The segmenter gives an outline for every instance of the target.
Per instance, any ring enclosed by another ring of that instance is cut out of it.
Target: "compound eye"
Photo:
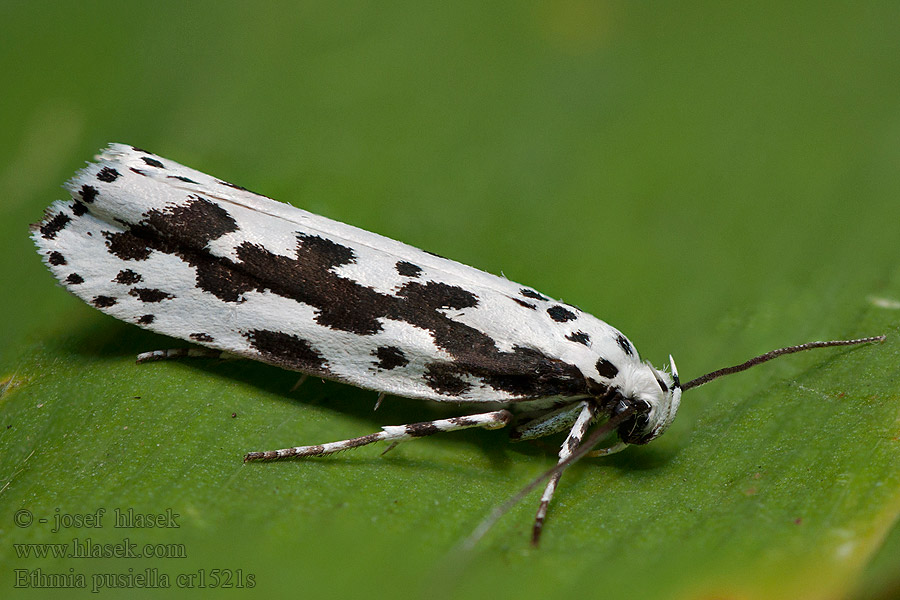
[[[620,424],[617,430],[620,440],[628,444],[638,445],[648,443],[652,438],[646,431],[649,422],[650,404],[642,400],[627,399],[619,406],[628,405],[636,407],[636,412],[624,422]]]

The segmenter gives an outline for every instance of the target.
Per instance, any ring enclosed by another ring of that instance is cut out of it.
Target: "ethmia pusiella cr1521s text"
[[[384,427],[382,431],[350,440],[247,454],[246,460],[322,455],[379,441],[391,442],[472,427],[499,428],[510,425],[513,439],[529,439],[567,431],[556,468],[549,472],[531,537],[536,544],[561,471],[610,433],[618,439],[596,454],[609,454],[632,444],[645,444],[662,434],[674,419],[684,390],[786,353],[812,348],[877,341],[883,337],[813,343],[782,349],[683,384],[672,360],[667,371],[642,362],[633,344],[618,330],[585,312],[524,286],[384,237],[295,208],[134,147],[114,143],[66,184],[72,199],[55,202],[31,234],[47,266],[66,289],[103,312],[143,328],[199,344],[220,353],[239,356],[389,394],[426,400],[474,405],[491,403],[491,410],[435,421]],[[146,359],[185,354],[177,351],[145,354]]]

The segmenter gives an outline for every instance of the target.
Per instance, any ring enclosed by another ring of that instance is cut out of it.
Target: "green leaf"
[[[495,598],[890,598],[900,589],[900,269],[897,258],[900,67],[895,4],[708,4],[587,3],[572,0],[545,4],[502,3],[305,5],[179,4],[11,5],[0,10],[0,68],[7,76],[0,149],[0,274],[0,535],[0,589],[40,597],[61,592],[35,585],[100,586],[110,598],[148,586],[147,596],[229,590],[236,596]],[[661,439],[608,458],[584,460],[564,473],[538,550],[527,544],[538,493],[509,511],[471,553],[457,546],[492,509],[554,463],[556,438],[543,445],[508,442],[504,431],[464,431],[403,444],[382,457],[376,446],[315,460],[243,465],[244,452],[348,438],[387,426],[465,412],[389,396],[374,413],[375,394],[314,378],[292,391],[298,375],[249,362],[197,360],[135,365],[138,352],[183,345],[103,316],[56,287],[27,238],[27,227],[61,191],[56,187],[110,140],[131,143],[286,201],[511,278],[577,305],[618,327],[658,367],[673,353],[684,380],[777,347],[806,341],[886,334],[885,343],[789,356],[686,393],[676,423]],[[160,527],[116,527],[116,510],[160,517]],[[75,548],[94,557],[52,556]]]

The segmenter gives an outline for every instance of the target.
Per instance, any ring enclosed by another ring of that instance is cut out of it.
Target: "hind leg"
[[[441,432],[447,432],[476,427],[488,429],[497,429],[506,426],[512,418],[511,413],[505,409],[491,412],[410,424],[383,427],[382,431],[355,438],[317,445],[295,447],[278,450],[247,453],[244,461],[263,460],[301,456],[321,456],[382,441],[398,442],[403,440],[426,436]]]

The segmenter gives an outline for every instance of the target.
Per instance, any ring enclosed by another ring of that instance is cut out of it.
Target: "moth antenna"
[[[850,340],[818,341],[777,349],[755,357],[741,364],[716,370],[689,381],[681,386],[683,391],[700,386],[722,376],[740,372],[780,356],[817,348],[853,345],[885,341],[885,335],[880,335]]]
[[[471,550],[474,546],[496,523],[505,514],[542,483],[557,473],[561,472],[571,465],[590,453],[592,448],[605,436],[613,431],[636,412],[636,407],[629,406],[595,429],[576,450],[573,454],[536,478],[515,495],[492,511],[461,544],[462,550]]]

